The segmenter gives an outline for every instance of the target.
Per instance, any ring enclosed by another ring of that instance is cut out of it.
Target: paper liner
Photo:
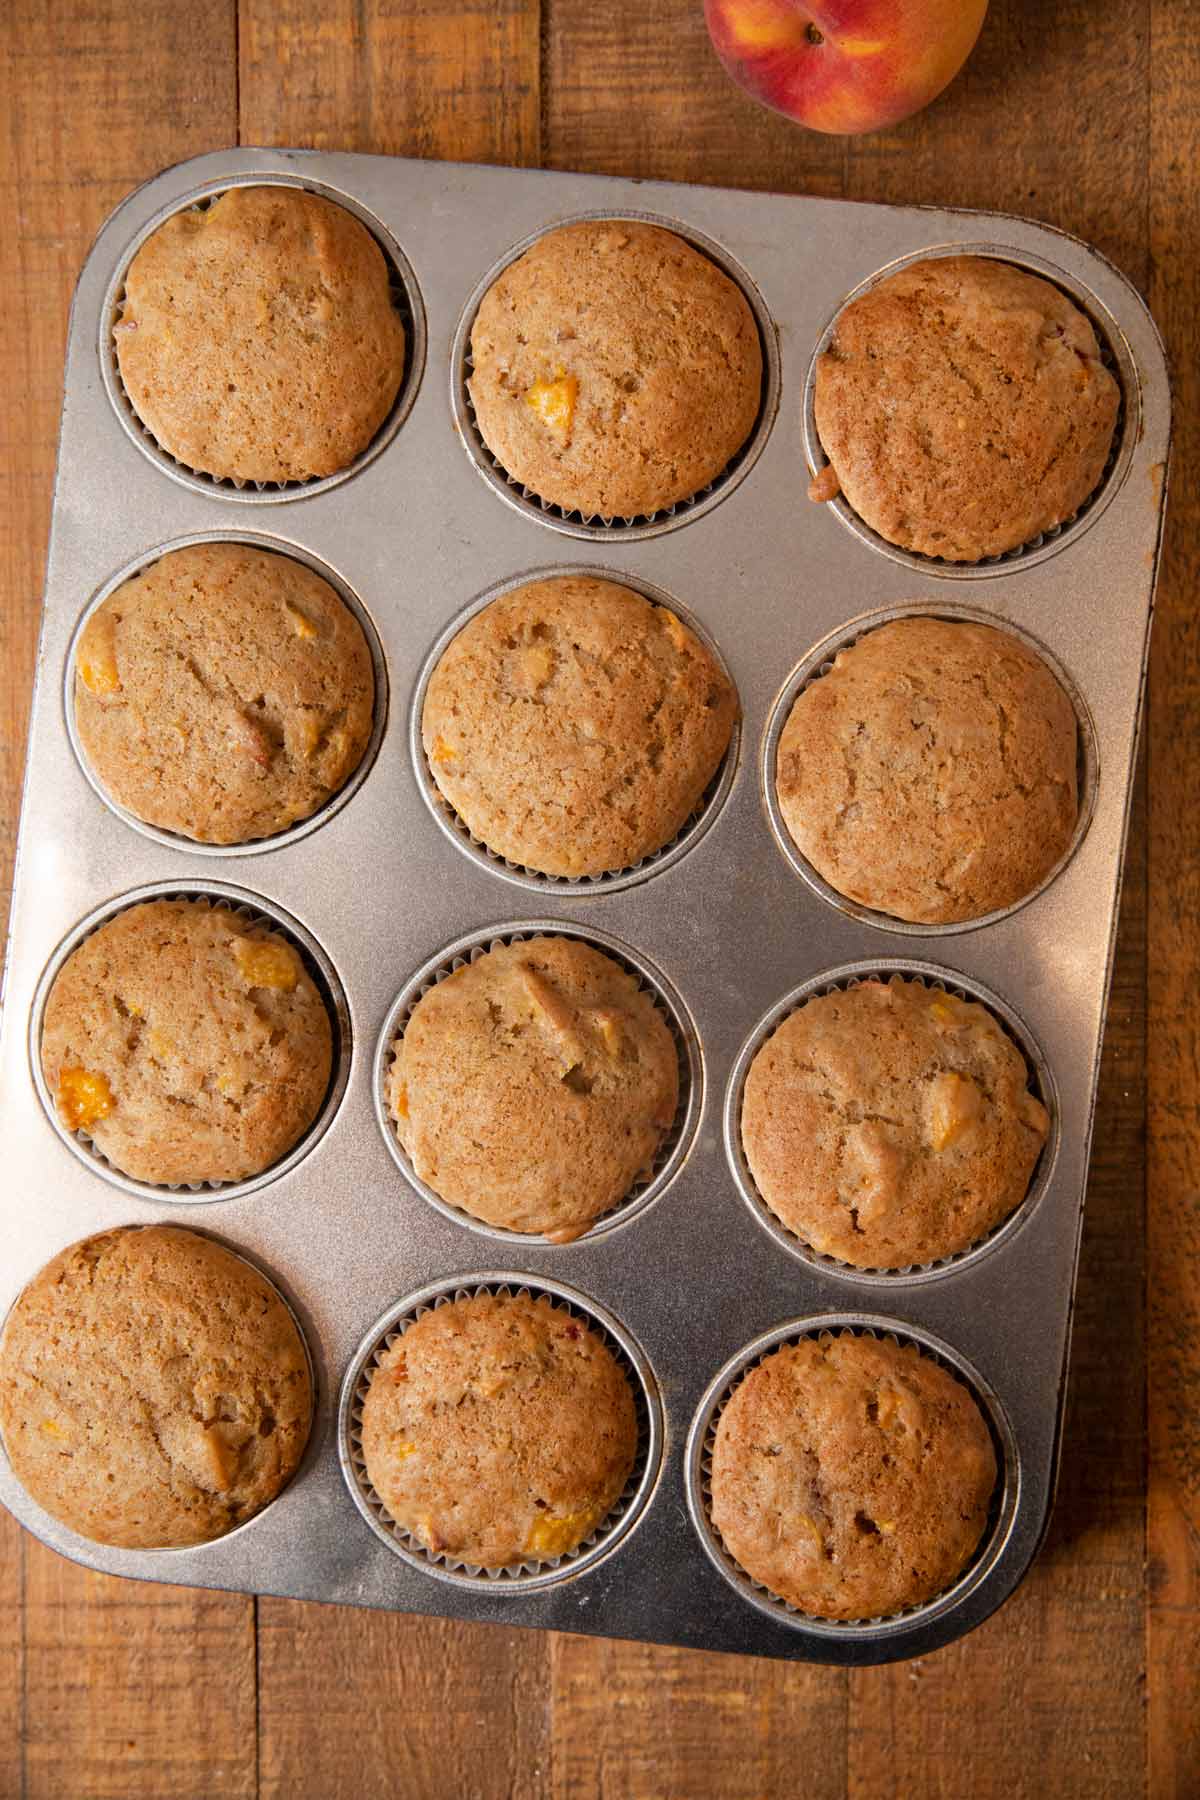
[[[897,1287],[920,1283],[962,1270],[1016,1233],[1032,1214],[1048,1185],[1058,1148],[1059,1112],[1056,1087],[1048,1063],[1023,1022],[995,995],[981,985],[935,965],[885,960],[848,965],[811,979],[789,993],[758,1021],[739,1052],[727,1086],[724,1114],[725,1151],[738,1191],[756,1220],[783,1249],[820,1272],[837,1275],[859,1284]],[[749,1166],[742,1142],[741,1120],[746,1079],[756,1054],[783,1023],[811,1000],[873,981],[885,982],[894,976],[984,1007],[1024,1058],[1030,1088],[1049,1114],[1048,1134],[1022,1200],[1007,1216],[967,1248],[937,1259],[892,1268],[862,1267],[815,1248],[783,1222],[760,1193]]]
[[[662,1416],[656,1381],[642,1352],[616,1319],[598,1304],[559,1283],[515,1274],[488,1272],[436,1282],[393,1307],[365,1337],[343,1381],[338,1427],[342,1473],[358,1510],[386,1544],[410,1566],[453,1585],[502,1593],[537,1591],[578,1576],[616,1549],[643,1513],[653,1491],[662,1457]],[[361,1442],[362,1409],[381,1355],[422,1315],[433,1308],[484,1293],[543,1297],[571,1318],[577,1319],[601,1338],[628,1380],[636,1409],[638,1438],[633,1466],[623,1490],[603,1520],[578,1547],[556,1558],[530,1558],[496,1569],[458,1561],[450,1552],[432,1553],[391,1517],[368,1477]]]
[[[259,1189],[296,1165],[324,1133],[339,1107],[348,1081],[350,1061],[349,1009],[342,984],[330,959],[311,935],[273,902],[218,883],[185,884],[162,882],[144,886],[96,908],[57,946],[38,983],[30,1013],[29,1054],[32,1077],[45,1114],[61,1141],[99,1176],[130,1194],[162,1202],[190,1205],[235,1198]],[[327,1010],[332,1034],[331,1074],[326,1092],[316,1116],[289,1151],[266,1169],[240,1180],[160,1185],[130,1177],[109,1160],[84,1131],[71,1132],[62,1120],[41,1068],[41,1038],[45,1009],[56,978],[72,953],[99,929],[135,906],[157,899],[200,901],[227,910],[244,923],[265,926],[284,937],[298,953]]]
[[[147,456],[176,479],[197,490],[223,498],[255,503],[284,501],[324,491],[353,476],[381,452],[399,429],[413,401],[425,359],[425,321],[413,272],[394,238],[349,196],[308,181],[267,174],[218,184],[154,220],[128,249],[113,279],[102,311],[101,360],[105,386],[125,429]],[[352,213],[370,232],[386,262],[391,298],[405,330],[405,364],[393,406],[369,443],[345,467],[326,475],[276,482],[259,482],[219,476],[185,463],[164,447],[141,419],[120,375],[116,334],[125,297],[125,275],[138,250],[163,223],[177,212],[206,210],[225,193],[236,186],[278,186],[302,188]]]
[[[1026,907],[1051,886],[1076,855],[1091,823],[1099,787],[1099,749],[1093,720],[1077,686],[1055,657],[1031,636],[1003,618],[966,606],[931,601],[898,605],[850,623],[826,639],[797,666],[772,705],[762,741],[760,776],[768,817],[778,847],[797,874],[828,904],[868,925],[910,937],[934,937],[960,934],[999,922]],[[916,618],[979,624],[1012,636],[1040,658],[1073,704],[1077,727],[1077,818],[1067,848],[1034,888],[1006,906],[973,918],[946,922],[908,921],[845,895],[819,872],[793,838],[784,819],[776,787],[779,744],[798,696],[832,671],[838,655],[885,625]]]
[[[442,980],[497,947],[549,937],[575,938],[607,956],[634,978],[640,990],[648,994],[672,1036],[678,1056],[679,1096],[675,1117],[660,1146],[649,1176],[636,1180],[626,1196],[592,1221],[588,1229],[567,1244],[552,1246],[563,1253],[626,1224],[657,1200],[680,1170],[691,1149],[703,1103],[701,1063],[696,1032],[682,1000],[662,975],[610,936],[561,921],[541,921],[483,930],[458,940],[424,966],[407,983],[388,1012],[376,1046],[373,1080],[376,1116],[391,1155],[409,1184],[443,1216],[480,1234],[518,1246],[547,1246],[545,1235],[520,1232],[485,1222],[443,1198],[418,1176],[404,1148],[388,1105],[387,1086],[396,1046],[417,1003]]]
[[[1019,1459],[1013,1432],[996,1396],[968,1362],[932,1334],[890,1319],[864,1314],[844,1314],[798,1320],[761,1335],[728,1361],[711,1382],[692,1421],[685,1454],[685,1478],[689,1511],[703,1549],[725,1580],[750,1604],[786,1625],[819,1635],[850,1640],[874,1639],[924,1623],[956,1606],[985,1576],[1001,1552],[1015,1516],[1019,1481]],[[803,1340],[844,1336],[868,1336],[912,1348],[937,1363],[972,1394],[992,1437],[998,1472],[985,1530],[971,1559],[949,1587],[928,1600],[890,1613],[854,1620],[836,1620],[801,1610],[753,1578],[732,1556],[712,1518],[711,1471],[716,1432],[723,1410],[746,1377],[775,1351]]]

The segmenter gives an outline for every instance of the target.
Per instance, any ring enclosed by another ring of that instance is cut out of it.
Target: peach
[[[834,134],[866,133],[896,123],[928,105],[958,73],[978,39],[988,0],[705,0],[706,24],[718,55],[733,79],[759,101],[813,129]]]

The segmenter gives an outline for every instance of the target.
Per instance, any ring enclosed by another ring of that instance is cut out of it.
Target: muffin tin
[[[317,1422],[300,1472],[274,1504],[229,1537],[186,1551],[128,1553],[85,1542],[37,1509],[0,1456],[0,1499],[45,1542],[93,1568],[130,1576],[819,1661],[866,1663],[928,1652],[982,1621],[1019,1583],[1044,1532],[1055,1480],[1079,1231],[1165,492],[1170,393],[1158,334],[1135,292],[1100,256],[1072,238],[1017,219],[347,155],[238,149],[184,163],[137,190],[103,229],[81,275],[72,316],[52,536],[12,921],[0,1113],[9,1174],[0,1203],[0,1315],[34,1272],[68,1242],[113,1225],[167,1219],[218,1235],[280,1281],[303,1325],[317,1376]],[[1087,819],[1062,867],[1032,900],[978,925],[928,934],[838,902],[784,853],[769,799],[773,740],[784,702],[840,642],[909,609],[959,616],[947,578],[972,579],[970,613],[1032,637],[1064,674],[1080,715]],[[840,501],[820,507],[804,497],[816,453],[809,403],[813,357],[845,297],[906,259],[962,249],[1006,257],[1056,281],[1091,315],[1124,393],[1118,436],[1102,486],[1073,523],[1006,558],[965,568],[907,556],[875,541]],[[434,649],[479,599],[524,576],[598,570],[660,596],[708,635],[738,685],[741,736],[697,818],[672,848],[610,882],[539,881],[486,855],[437,811],[420,754],[415,700]],[[101,801],[71,743],[68,662],[79,619],[113,581],[179,543],[229,535],[312,561],[372,625],[387,674],[363,778],[301,831],[224,852],[140,829]],[[803,990],[896,969],[996,1002],[1052,1106],[1052,1133],[1027,1204],[979,1250],[915,1272],[858,1274],[769,1230],[723,1137],[743,1051]],[[389,1033],[418,986],[477,943],[561,927],[617,951],[673,1012],[690,1080],[667,1165],[643,1193],[570,1246],[482,1231],[422,1196],[400,1167],[376,1093]],[[465,351],[475,304],[495,272],[545,229],[583,216],[649,217],[689,237],[744,284],[765,340],[764,408],[750,445],[709,491],[654,520],[604,523],[543,510],[487,464],[464,399]],[[276,489],[233,488],[180,470],[140,431],[116,378],[110,325],[131,253],[163,216],[253,180],[306,185],[352,207],[382,241],[410,315],[409,367],[393,418],[347,474]],[[37,1084],[37,1021],[49,974],[78,935],[146,891],[200,894],[279,918],[339,998],[343,1086],[295,1155],[237,1191],[165,1192],[128,1183],[63,1134]],[[738,1374],[774,1343],[822,1328],[887,1331],[936,1355],[975,1390],[1005,1463],[988,1535],[956,1586],[917,1611],[847,1625],[816,1621],[769,1600],[730,1565],[706,1520],[702,1459],[711,1417]],[[432,1568],[374,1516],[354,1461],[355,1404],[364,1367],[399,1320],[442,1294],[506,1284],[544,1291],[601,1322],[643,1390],[643,1460],[611,1528],[579,1554],[516,1579]]]

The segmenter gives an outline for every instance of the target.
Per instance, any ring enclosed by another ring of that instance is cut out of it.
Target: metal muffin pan
[[[66,1243],[115,1224],[194,1220],[272,1271],[295,1303],[321,1377],[313,1446],[279,1500],[227,1539],[164,1557],[91,1545],[39,1511],[0,1458],[0,1499],[48,1544],[100,1571],[209,1586],[817,1661],[865,1663],[924,1653],[977,1625],[1015,1588],[1039,1546],[1053,1494],[1085,1179],[1165,493],[1170,397],[1162,347],[1142,301],[1108,262],[1074,239],[1017,219],[348,155],[242,149],[195,159],[144,185],[108,221],[83,269],[71,318],[57,482],[15,893],[0,1070],[0,1126],[10,1172],[0,1202],[0,1317],[24,1282]],[[1032,901],[976,928],[938,934],[936,979],[996,998],[1047,1069],[1057,1140],[1032,1202],[979,1253],[913,1278],[862,1277],[776,1242],[737,1188],[721,1125],[738,1056],[762,1021],[799,989],[843,971],[925,964],[930,938],[833,903],[782,854],[768,817],[764,739],[777,700],[816,651],[898,608],[951,614],[950,566],[887,552],[804,492],[817,451],[805,432],[812,357],[844,298],[902,259],[980,248],[1049,274],[1101,324],[1124,395],[1120,438],[1100,491],[1079,518],[1034,550],[971,568],[973,609],[1030,636],[1064,672],[1094,733],[1091,819],[1062,868]],[[536,883],[521,914],[511,874],[436,823],[411,741],[412,705],[431,651],[479,597],[521,577],[584,566],[661,590],[694,617],[724,659],[742,701],[741,742],[726,792],[682,854],[651,861],[633,885]],[[73,750],[63,708],[70,643],[83,612],[117,575],[196,535],[244,535],[256,505],[254,541],[332,569],[375,624],[391,696],[377,752],[358,789],[306,833],[225,858],[133,829],[97,796]],[[559,924],[618,947],[680,999],[699,1117],[668,1186],[624,1222],[565,1246],[484,1235],[429,1203],[404,1175],[377,1117],[377,1046],[402,992],[457,945]],[[263,1183],[229,1196],[127,1191],[64,1142],[37,1093],[27,1040],[38,989],[59,948],[83,923],[141,890],[208,892],[222,885],[316,942],[345,993],[346,1090],[325,1128]],[[362,1519],[341,1467],[338,1391],[390,1317],[428,1290],[469,1289],[502,1279],[564,1289],[628,1336],[661,1423],[661,1454],[635,1529],[546,1585],[437,1578]],[[779,397],[766,390],[755,455],[697,504],[645,525],[588,528],[509,501],[482,472],[461,406],[463,335],[488,275],[556,222],[607,215],[651,216],[694,238],[749,285]],[[133,247],[174,208],[249,180],[300,182],[353,206],[396,252],[425,347],[415,338],[403,407],[347,478],[258,493],[183,476],[140,437],[111,378],[111,313]],[[932,1345],[985,1396],[1006,1457],[996,1523],[973,1568],[936,1604],[883,1621],[834,1627],[756,1600],[720,1569],[689,1506],[687,1440],[712,1384],[779,1336],[869,1317],[875,1328]]]

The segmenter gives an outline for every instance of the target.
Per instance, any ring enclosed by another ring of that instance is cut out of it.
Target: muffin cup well
[[[907,550],[883,537],[865,522],[841,493],[824,503],[857,538],[885,556],[921,573],[954,578],[991,577],[1053,556],[1096,520],[1116,493],[1127,473],[1140,428],[1140,389],[1135,365],[1117,323],[1097,297],[1058,267],[1028,252],[985,241],[942,244],[907,254],[875,272],[846,295],[818,338],[807,372],[802,405],[804,445],[810,473],[817,477],[829,464],[815,421],[815,390],[818,361],[835,334],[838,321],[848,304],[907,266],[941,257],[978,257],[1008,263],[1046,281],[1061,291],[1088,319],[1096,334],[1101,360],[1119,386],[1119,406],[1108,456],[1096,487],[1070,518],[1012,550],[974,561],[957,562]]]
[[[506,252],[483,276],[468,300],[453,340],[450,369],[450,398],[454,421],[473,466],[501,498],[526,516],[575,538],[638,540],[657,536],[683,525],[713,509],[740,483],[757,459],[769,435],[779,405],[780,363],[776,330],[765,303],[748,274],[719,245],[694,228],[675,219],[648,212],[617,208],[571,214],[525,237]],[[657,226],[681,238],[718,267],[741,291],[756,322],[762,355],[762,392],[759,410],[750,435],[722,472],[695,494],[657,512],[627,518],[590,515],[549,503],[508,473],[483,440],[467,386],[472,369],[470,339],[478,309],[486,293],[505,270],[550,231],[594,220],[625,220]]]
[[[629,1223],[660,1197],[680,1171],[692,1147],[703,1106],[703,1061],[696,1029],[681,996],[662,973],[616,938],[563,921],[536,920],[489,928],[458,938],[414,973],[388,1011],[376,1047],[372,1079],[376,1116],[389,1152],[408,1183],[445,1218],[479,1234],[515,1246],[551,1247],[565,1253]],[[573,937],[610,957],[650,995],[676,1046],[679,1066],[679,1099],[674,1120],[661,1145],[649,1179],[635,1183],[629,1193],[568,1244],[551,1246],[546,1236],[519,1232],[487,1223],[444,1199],[418,1176],[402,1144],[388,1105],[387,1082],[395,1044],[419,1000],[441,981],[494,948],[542,937]]]
[[[445,628],[421,665],[409,719],[409,748],[419,791],[439,827],[470,860],[517,887],[554,892],[556,896],[585,897],[630,888],[674,865],[708,832],[727,800],[737,774],[742,730],[740,703],[725,754],[688,819],[669,841],[630,866],[576,879],[546,874],[501,856],[475,835],[438,788],[423,743],[422,718],[429,683],[444,653],[467,624],[493,602],[527,583],[559,577],[585,577],[615,582],[676,615],[713,656],[736,694],[736,685],[717,644],[689,610],[663,588],[621,570],[585,564],[568,564],[535,570],[507,578],[486,590]]]
[[[324,492],[358,473],[386,448],[407,416],[421,379],[426,355],[426,329],[424,311],[414,271],[394,237],[382,222],[350,195],[322,183],[273,172],[207,184],[159,213],[143,227],[123,253],[106,292],[100,316],[99,357],[103,384],[119,421],[138,448],[165,473],[194,491],[225,500],[252,503],[277,503]],[[261,483],[214,476],[191,468],[162,447],[139,416],[125,388],[118,365],[114,329],[119,320],[127,272],[138,250],[169,218],[180,212],[206,209],[234,187],[291,186],[319,196],[355,216],[370,232],[387,264],[392,299],[405,331],[405,365],[398,391],[389,414],[369,444],[346,467],[326,476],[280,482]]]
[[[753,1216],[783,1250],[822,1273],[848,1279],[861,1286],[902,1287],[945,1278],[973,1264],[997,1246],[1010,1240],[1030,1217],[1048,1185],[1057,1153],[1060,1133],[1057,1089],[1049,1065],[1025,1024],[999,997],[977,982],[930,963],[865,961],[841,966],[805,981],[787,994],[759,1020],[741,1048],[733,1066],[726,1091],[723,1127],[727,1159],[738,1190]],[[743,1146],[741,1124],[745,1083],[755,1055],[776,1030],[807,1001],[875,979],[886,982],[893,974],[986,1008],[1021,1054],[1029,1074],[1031,1089],[1050,1115],[1048,1133],[1023,1198],[1008,1216],[968,1248],[921,1264],[888,1269],[859,1267],[816,1249],[788,1227],[769,1206],[756,1186]]]
[[[273,901],[230,885],[216,882],[189,885],[161,881],[136,888],[94,909],[59,943],[38,981],[30,1011],[28,1050],[31,1077],[49,1124],[73,1155],[106,1181],[132,1195],[159,1202],[192,1205],[242,1197],[281,1177],[298,1164],[322,1136],[339,1109],[348,1082],[351,1059],[350,1013],[345,991],[331,959],[308,930]],[[53,983],[72,952],[99,928],[138,904],[157,899],[201,901],[226,909],[243,923],[264,925],[284,936],[300,957],[328,1012],[332,1037],[332,1058],[329,1084],[317,1115],[292,1148],[264,1171],[240,1181],[214,1181],[184,1185],[148,1183],[128,1176],[111,1163],[83,1131],[71,1132],[63,1122],[42,1071],[41,1046],[44,1012]]]
[[[1078,687],[1053,655],[1039,641],[1009,621],[976,608],[951,603],[915,602],[889,607],[852,621],[820,642],[795,668],[771,706],[762,742],[760,760],[760,783],[771,830],[786,860],[816,894],[843,913],[873,927],[911,937],[933,937],[962,934],[995,923],[1014,914],[1045,892],[1073,859],[1088,830],[1095,809],[1100,777],[1098,740],[1091,714]],[[838,655],[884,625],[916,617],[987,626],[1016,638],[1041,660],[1058,682],[1074,708],[1077,725],[1077,818],[1067,849],[1034,888],[1010,904],[974,918],[942,923],[910,922],[846,896],[822,876],[797,845],[784,820],[778,796],[776,774],[780,741],[798,696],[830,672]]]
[[[648,1360],[633,1338],[604,1307],[564,1284],[519,1273],[488,1271],[438,1280],[399,1301],[370,1329],[354,1356],[343,1381],[338,1418],[338,1447],[343,1476],[355,1505],[375,1534],[411,1567],[453,1586],[499,1595],[540,1591],[574,1578],[595,1567],[623,1542],[645,1511],[657,1483],[663,1452],[663,1419],[658,1384]],[[526,1560],[499,1568],[486,1568],[429,1551],[391,1517],[369,1479],[361,1444],[362,1409],[379,1359],[404,1331],[431,1308],[485,1293],[543,1297],[599,1335],[629,1382],[637,1416],[638,1440],[633,1468],[622,1492],[605,1518],[579,1547],[556,1558]]]
[[[191,1223],[179,1221],[178,1226],[210,1240],[243,1263],[267,1283],[287,1313],[298,1335],[309,1376],[310,1394],[310,1414],[305,1444],[295,1468],[279,1490],[267,1503],[230,1530],[199,1544],[140,1547],[136,1554],[166,1557],[206,1550],[212,1545],[223,1544],[246,1531],[269,1512],[309,1466],[315,1451],[318,1433],[320,1387],[317,1366],[307,1332],[295,1305],[272,1274],[254,1257],[216,1233]],[[29,1285],[41,1271],[35,1271],[14,1297],[0,1320],[0,1337],[2,1341],[9,1317]],[[131,1221],[125,1225],[103,1229],[140,1230],[151,1228],[151,1222]],[[0,1453],[12,1465],[1,1432]],[[76,1531],[75,1536],[84,1542],[95,1542]]]
[[[130,562],[107,581],[86,606],[71,637],[64,664],[63,709],[67,735],[80,770],[103,804],[118,818],[140,834],[167,847],[207,857],[241,857],[284,848],[300,841],[334,817],[356,794],[374,765],[387,726],[389,693],[386,659],[373,621],[355,590],[324,562],[302,547],[252,531],[229,530],[194,533],[169,541]],[[78,644],[91,616],[119,587],[170,553],[205,543],[241,543],[293,561],[311,569],[333,589],[361,628],[370,655],[374,685],[373,726],[359,763],[344,783],[315,812],[280,832],[231,844],[206,843],[145,821],[114,798],[90,763],[78,733],[75,708],[75,663]]]
[[[931,1332],[885,1317],[854,1311],[793,1320],[760,1335],[729,1359],[708,1384],[692,1421],[685,1450],[685,1481],[689,1513],[700,1544],[715,1568],[744,1601],[776,1621],[809,1634],[866,1644],[904,1628],[931,1622],[956,1608],[981,1584],[999,1559],[1015,1521],[1020,1484],[1020,1463],[1015,1435],[997,1395],[964,1358]],[[914,1348],[940,1365],[973,1395],[992,1437],[998,1472],[987,1525],[972,1560],[951,1586],[930,1600],[887,1615],[852,1621],[833,1620],[801,1611],[752,1578],[727,1550],[711,1514],[711,1470],[715,1435],[723,1409],[746,1376],[780,1346],[844,1334],[875,1337]]]

